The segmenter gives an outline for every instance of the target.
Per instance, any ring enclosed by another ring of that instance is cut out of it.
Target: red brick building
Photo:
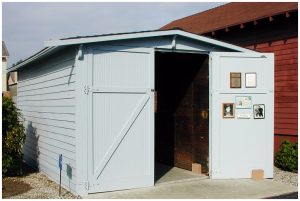
[[[227,42],[233,43],[245,47],[262,52],[273,52],[275,55],[275,115],[275,151],[277,151],[283,139],[288,139],[293,142],[298,140],[298,3],[277,3],[247,2],[245,3],[230,3],[174,21],[161,28],[162,29],[170,29],[179,28],[189,32],[210,37]]]

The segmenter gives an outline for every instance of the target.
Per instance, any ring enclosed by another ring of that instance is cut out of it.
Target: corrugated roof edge
[[[21,63],[15,66],[8,69],[9,72],[14,71],[20,68],[25,66],[30,63],[39,59],[47,54],[49,54],[56,49],[61,46],[65,46],[72,45],[90,43],[107,41],[120,40],[138,38],[156,37],[160,36],[164,36],[177,35],[208,43],[234,50],[244,52],[255,52],[255,51],[238,46],[213,39],[185,31],[181,29],[175,28],[177,29],[161,30],[154,30],[148,31],[132,32],[124,33],[108,34],[89,36],[84,37],[84,36],[79,37],[63,38],[64,39],[46,41],[45,44],[46,48],[45,48],[32,56],[26,59]]]

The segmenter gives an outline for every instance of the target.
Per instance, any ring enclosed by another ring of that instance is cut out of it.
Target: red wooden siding
[[[268,52],[275,53],[275,112],[274,133],[275,131],[274,146],[275,152],[277,152],[283,139],[288,139],[293,142],[298,140],[298,47],[298,3],[286,3],[276,4],[264,3],[266,7],[262,7],[263,4],[253,2],[246,4],[243,1],[238,3],[231,3],[203,12],[196,14],[174,21],[160,29],[178,28],[201,35],[211,37],[216,39],[263,52]],[[253,12],[240,12],[244,9],[253,9]],[[272,12],[276,5],[280,12]],[[254,18],[249,16],[258,14]],[[268,20],[271,15],[273,20]],[[285,12],[289,13],[288,17]],[[240,27],[243,23],[243,28]],[[292,6],[288,8],[285,6]]]
[[[275,150],[278,150],[280,143],[283,139],[288,139],[292,141],[296,141],[298,133],[298,37],[296,37],[283,40],[274,41],[269,43],[264,43],[248,46],[248,48],[263,52],[273,52],[275,55],[275,131]]]

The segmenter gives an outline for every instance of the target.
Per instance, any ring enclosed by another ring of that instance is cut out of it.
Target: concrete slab
[[[175,167],[168,166],[163,164],[156,164],[155,170],[155,174],[156,176],[155,180],[156,185],[164,183],[170,183],[184,181],[188,181],[202,179],[206,179],[209,177],[208,176],[201,174],[196,174],[190,171],[183,169]]]
[[[248,199],[273,197],[284,194],[288,194],[293,193],[299,190],[295,187],[269,180],[254,181],[249,179],[225,180],[198,179],[200,180],[185,181],[170,183],[162,183],[153,187],[120,191],[108,192],[104,193],[90,194],[82,198],[102,199],[109,198],[123,198],[130,199],[128,198],[151,199],[149,198],[158,199],[156,198],[165,199],[174,199],[178,198],[195,199],[203,199],[207,198],[211,199],[226,198],[233,198],[231,199],[240,198],[250,198]]]

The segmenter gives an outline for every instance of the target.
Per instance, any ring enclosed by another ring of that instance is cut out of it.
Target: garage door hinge
[[[84,88],[84,92],[87,96],[89,94],[90,88],[88,85],[85,85]]]
[[[89,182],[87,180],[85,183],[85,189],[88,190],[89,190]]]

